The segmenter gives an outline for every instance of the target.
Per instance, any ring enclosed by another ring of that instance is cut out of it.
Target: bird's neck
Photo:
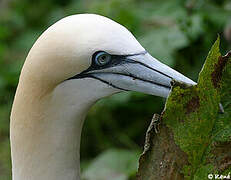
[[[87,112],[93,102],[84,103],[75,99],[71,100],[70,97],[60,96],[60,92],[49,94],[40,97],[35,95],[34,92],[28,92],[24,87],[22,91],[19,86],[17,91],[11,114],[11,144],[13,180],[39,180],[43,179],[56,180],[62,180],[66,179],[71,180],[80,180],[80,142],[82,126]],[[65,97],[62,99],[57,97]]]

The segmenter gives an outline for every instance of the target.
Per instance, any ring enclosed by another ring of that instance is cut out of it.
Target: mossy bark
[[[137,179],[142,180],[178,180],[182,179],[191,180],[199,180],[208,179],[208,175],[214,179],[216,174],[227,176],[231,171],[231,52],[222,57],[219,50],[220,39],[218,38],[211,50],[199,75],[197,86],[188,87],[184,84],[176,82],[172,87],[172,91],[167,100],[164,110],[159,118],[160,124],[159,129],[159,133],[156,133],[156,122],[152,122],[146,136],[146,142],[144,151],[140,158]],[[224,113],[219,113],[220,109],[220,102],[224,108]]]

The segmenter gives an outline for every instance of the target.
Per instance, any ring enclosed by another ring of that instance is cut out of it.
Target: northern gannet
[[[141,92],[158,96],[167,97],[170,91],[170,82],[173,79],[194,85],[196,83],[155,59],[144,49],[130,32],[123,26],[103,16],[91,14],[80,14],[70,16],[62,19],[47,29],[38,39],[33,46],[28,55],[22,69],[11,113],[10,138],[11,142],[12,164],[12,172],[13,180],[80,180],[80,142],[82,126],[86,115],[90,107],[99,99],[116,93],[129,90]]]

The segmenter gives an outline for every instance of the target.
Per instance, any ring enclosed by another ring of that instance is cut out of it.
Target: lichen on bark
[[[139,163],[139,169],[137,175],[137,179],[143,180],[168,179],[175,180],[173,179],[199,180],[208,179],[208,174],[216,174],[225,175],[231,172],[231,52],[222,57],[219,50],[220,39],[218,38],[212,47],[207,57],[204,65],[199,75],[198,84],[194,86],[190,87],[178,82],[173,85],[172,90],[166,102],[165,108],[162,113],[159,119],[161,123],[159,131],[157,135],[153,125],[149,130],[149,136],[146,140],[149,148],[141,155]],[[219,113],[219,103],[222,103],[225,112],[222,114]]]

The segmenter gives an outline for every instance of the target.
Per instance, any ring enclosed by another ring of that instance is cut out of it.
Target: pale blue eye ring
[[[111,58],[111,55],[105,52],[99,52],[95,57],[95,61],[97,65],[101,66],[105,65],[110,62]]]

